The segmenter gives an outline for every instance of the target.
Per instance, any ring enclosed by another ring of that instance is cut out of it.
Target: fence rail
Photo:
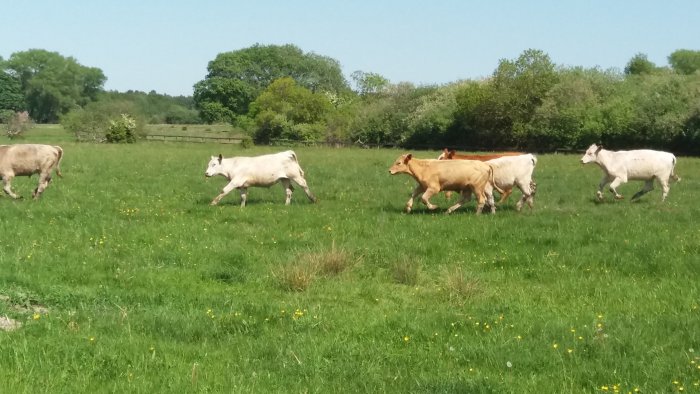
[[[197,142],[201,143],[208,142],[216,142],[226,144],[238,144],[245,140],[245,137],[222,137],[200,136],[172,135],[156,134],[150,134],[146,136],[146,140],[149,141],[176,142]]]

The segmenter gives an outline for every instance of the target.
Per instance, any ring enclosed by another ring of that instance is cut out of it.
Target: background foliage
[[[97,109],[130,103],[129,115],[146,123],[224,123],[251,137],[259,144],[268,144],[278,139],[430,149],[448,147],[489,150],[514,149],[534,151],[551,151],[557,149],[582,149],[594,141],[616,149],[643,147],[672,150],[677,153],[700,155],[700,51],[680,49],[668,55],[668,66],[657,66],[642,53],[636,53],[622,69],[603,69],[556,65],[542,50],[527,49],[514,59],[501,59],[491,75],[483,79],[458,81],[438,86],[418,86],[405,82],[393,83],[378,73],[356,70],[350,74],[352,85],[344,78],[339,61],[314,53],[307,53],[293,45],[258,45],[222,53],[209,63],[205,77],[193,86],[193,97],[172,97],[152,92],[104,92],[102,86],[106,78],[99,69],[79,65],[75,59],[43,50],[19,52],[0,62],[0,120],[25,109],[39,123],[62,121],[68,129],[94,134],[97,129],[103,135],[110,121],[98,113],[85,115]],[[86,122],[76,128],[80,118]]]

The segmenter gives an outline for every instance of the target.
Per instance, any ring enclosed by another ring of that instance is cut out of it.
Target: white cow
[[[38,199],[42,193],[51,181],[51,172],[55,169],[57,175],[61,177],[60,164],[63,155],[63,151],[61,147],[57,146],[38,144],[15,144],[13,145],[0,145],[0,175],[4,185],[3,189],[5,193],[15,199],[20,197],[11,190],[11,181],[16,176],[30,176],[34,174],[39,174],[39,182],[37,187],[33,193],[33,198]]]
[[[290,204],[293,189],[291,180],[302,187],[308,197],[313,203],[317,200],[308,188],[303,171],[298,163],[296,153],[290,150],[289,151],[252,157],[241,157],[223,158],[221,154],[217,157],[212,156],[205,172],[206,177],[221,175],[227,178],[229,182],[223,189],[221,193],[212,200],[211,205],[216,205],[226,195],[234,189],[239,189],[241,196],[241,207],[245,207],[248,187],[268,187],[280,181],[286,190],[286,205]]]
[[[533,173],[538,159],[533,154],[524,154],[516,156],[506,156],[486,161],[493,169],[494,184],[501,189],[510,191],[513,187],[517,187],[522,191],[523,195],[516,205],[516,208],[519,212],[526,201],[532,210],[534,202],[533,197],[535,193],[536,185],[532,178]],[[501,202],[505,199],[501,198]]]
[[[616,199],[623,199],[616,189],[620,184],[625,183],[629,180],[641,180],[645,181],[644,187],[632,197],[631,202],[652,190],[654,178],[658,180],[662,189],[662,201],[664,201],[669,191],[669,184],[671,179],[678,181],[682,180],[674,174],[676,158],[673,154],[667,152],[651,150],[611,151],[603,149],[600,145],[592,144],[581,159],[581,164],[596,163],[603,170],[604,174],[599,185],[599,189],[596,194],[599,200],[603,199],[602,191],[606,184],[610,183],[610,190]]]

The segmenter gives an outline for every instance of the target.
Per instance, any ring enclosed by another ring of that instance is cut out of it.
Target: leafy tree
[[[0,68],[0,111],[8,111],[12,113],[25,109],[25,103],[21,88],[21,83],[19,79],[7,73]]]
[[[389,80],[379,74],[357,70],[352,73],[351,77],[355,83],[359,94],[364,95],[380,93],[389,87]]]
[[[129,101],[134,103],[135,110],[150,124],[194,124],[201,123],[199,113],[194,107],[193,99],[190,97],[179,96],[175,97],[158,93],[152,90],[148,93],[130,90],[126,92],[108,92],[100,95],[99,101]]]
[[[251,114],[254,118],[257,126],[254,139],[259,143],[267,143],[270,139],[279,138],[298,140],[317,140],[323,136],[324,126],[323,122],[326,116],[333,108],[327,97],[322,94],[314,93],[308,89],[297,84],[292,78],[287,77],[276,80],[265,89],[251,105]]]
[[[459,108],[457,113],[460,117],[456,126],[472,137],[470,146],[501,148],[524,144],[527,136],[527,126],[549,91],[558,81],[558,75],[548,55],[539,50],[527,49],[515,61],[502,59],[491,78],[482,84],[471,84],[466,86],[467,91],[458,92],[458,103],[462,102],[467,107]]]
[[[569,148],[584,146],[599,140],[606,129],[606,124],[603,114],[603,103],[608,100],[614,86],[622,82],[622,76],[612,71],[601,71],[597,69],[591,69],[574,68],[560,71],[559,82],[550,89],[542,103],[537,109],[533,118],[528,127],[527,140],[527,146],[545,150],[568,147]]]
[[[625,67],[624,72],[627,75],[634,75],[651,74],[657,69],[656,65],[652,62],[648,60],[647,55],[642,53],[638,53],[632,57]]]
[[[438,88],[430,86],[416,87],[408,82],[390,85],[380,94],[364,96],[355,106],[355,115],[349,127],[349,134],[352,141],[360,141],[367,144],[405,145],[411,142],[412,132],[409,126],[409,117],[421,104],[421,98],[432,93]]]
[[[251,102],[274,81],[289,76],[300,86],[314,92],[329,92],[344,95],[349,89],[338,62],[330,58],[311,53],[305,53],[294,45],[270,46],[255,45],[248,48],[219,54],[208,66],[208,73],[204,80],[197,83],[194,88],[194,99],[197,107],[203,112],[202,117],[206,122],[225,121],[234,121],[236,117],[247,113]]]
[[[29,112],[32,118],[41,123],[58,121],[59,116],[76,107],[81,107],[92,101],[96,100],[106,79],[101,69],[82,66],[72,57],[63,57],[59,53],[36,49],[26,51],[14,53],[5,63],[7,69],[11,74],[19,79]]]
[[[687,75],[695,73],[698,70],[700,70],[700,51],[687,50],[683,49],[673,52],[668,58],[669,63],[674,71],[678,73]]]

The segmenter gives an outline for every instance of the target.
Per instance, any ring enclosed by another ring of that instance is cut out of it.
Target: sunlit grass
[[[396,150],[295,148],[311,188],[320,201],[312,205],[297,188],[290,206],[285,206],[282,186],[250,190],[247,206],[241,210],[237,196],[228,197],[215,207],[207,205],[225,183],[223,178],[204,179],[203,170],[210,155],[260,154],[275,151],[274,147],[241,148],[209,144],[142,143],[122,146],[75,144],[58,130],[27,135],[25,142],[58,141],[64,149],[63,178],[54,179],[40,200],[0,198],[3,215],[0,242],[0,315],[22,324],[12,332],[0,332],[0,377],[6,390],[62,392],[193,392],[616,392],[693,392],[700,383],[700,302],[698,205],[700,160],[681,157],[676,170],[684,181],[672,185],[666,204],[656,189],[636,203],[607,201],[598,205],[594,198],[600,170],[579,165],[575,155],[540,155],[535,175],[538,187],[534,211],[515,212],[515,197],[493,215],[473,216],[473,203],[449,216],[443,213],[450,204],[442,195],[433,199],[440,208],[432,213],[416,202],[414,214],[402,210],[415,181],[387,174],[390,163],[400,152]],[[28,197],[35,186],[36,178],[15,178],[14,190]],[[623,195],[631,195],[642,185],[632,182],[621,187]],[[414,152],[419,157],[435,157],[437,152]]]

